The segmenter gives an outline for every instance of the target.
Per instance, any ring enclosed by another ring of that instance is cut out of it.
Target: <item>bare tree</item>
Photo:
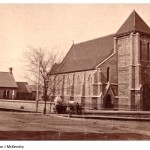
[[[54,66],[59,63],[60,63],[61,60],[63,55],[59,55],[55,52],[53,51],[49,51],[49,52],[45,49],[44,48],[40,48],[28,47],[28,51],[24,52],[24,58],[27,65],[26,70],[25,76],[28,80],[29,82],[33,84],[37,84],[37,79],[39,75],[39,88],[43,91],[43,97],[45,102],[44,113],[46,113],[46,107],[47,93],[47,89],[48,73],[53,70]],[[39,71],[39,74],[38,73]]]

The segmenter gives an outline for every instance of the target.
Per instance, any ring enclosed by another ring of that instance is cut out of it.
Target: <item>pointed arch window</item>
[[[77,84],[80,85],[81,85],[81,81],[82,83],[80,76],[78,76],[77,79]]]
[[[66,92],[67,90],[67,94],[68,96],[71,92],[71,85],[69,77],[67,79],[67,88]]]
[[[142,41],[140,41],[140,60],[142,60]]]
[[[107,83],[110,79],[110,68],[108,66],[107,71]]]
[[[61,78],[59,77],[58,76],[56,84],[57,94],[61,94],[61,85],[60,87],[61,83]]]
[[[79,95],[81,94],[82,88],[82,81],[80,76],[78,76],[77,79],[76,85],[77,83],[76,88],[76,94]]]
[[[89,75],[88,80],[88,95],[91,95],[92,91],[92,79],[91,75]]]
[[[150,59],[150,54],[149,45],[149,41],[147,44],[147,61],[149,61]]]

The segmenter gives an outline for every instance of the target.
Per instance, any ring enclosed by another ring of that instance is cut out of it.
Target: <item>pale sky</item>
[[[13,71],[16,81],[25,81],[24,76],[24,64],[22,60],[23,56],[23,52],[27,49],[28,45],[36,47],[43,47],[49,50],[55,49],[59,53],[63,52],[67,53],[72,44],[73,39],[75,44],[84,41],[96,38],[117,32],[117,31],[134,9],[143,19],[150,27],[150,4],[0,4],[0,71],[8,71],[8,67],[13,67]]]

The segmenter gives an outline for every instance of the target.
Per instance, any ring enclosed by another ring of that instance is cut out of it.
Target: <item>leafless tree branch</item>
[[[35,48],[31,46],[29,46],[27,51],[25,52],[24,53],[24,59],[27,65],[25,72],[25,76],[28,81],[33,84],[37,84],[38,72],[39,70],[40,74],[39,81],[40,87],[45,88],[46,86],[46,81],[48,80],[48,76],[47,75],[56,63],[60,63],[62,59],[62,55],[59,55],[53,51],[49,51],[49,53],[46,49],[39,47],[41,48]],[[51,87],[51,91],[53,92],[53,90]]]

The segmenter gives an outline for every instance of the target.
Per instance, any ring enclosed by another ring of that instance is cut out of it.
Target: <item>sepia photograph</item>
[[[138,141],[150,141],[150,12],[150,3],[133,4],[87,3],[82,4],[74,3],[57,3],[11,4],[0,4],[0,122],[0,141]],[[16,145],[8,144],[0,148],[16,149],[14,148],[23,149],[23,145]]]

